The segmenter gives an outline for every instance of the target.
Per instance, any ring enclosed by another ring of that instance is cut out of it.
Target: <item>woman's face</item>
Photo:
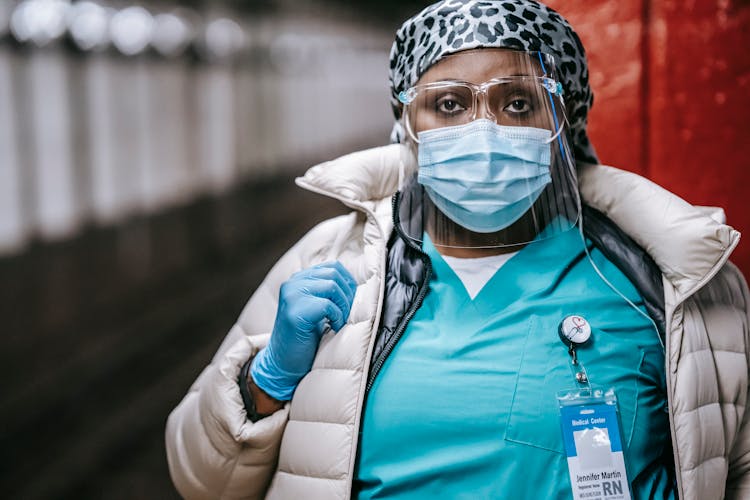
[[[537,78],[544,75],[540,62],[530,57],[528,53],[504,49],[475,49],[446,56],[424,73],[416,85],[421,86],[418,96],[406,109],[410,125],[415,133],[432,129],[466,124],[473,120],[483,118],[492,120],[500,125],[519,126],[553,129],[555,125],[548,119],[552,116],[550,100],[545,99],[546,94]],[[501,79],[514,76],[502,83],[472,89],[471,85],[441,86],[423,86],[448,81],[463,82],[479,86],[494,79]]]

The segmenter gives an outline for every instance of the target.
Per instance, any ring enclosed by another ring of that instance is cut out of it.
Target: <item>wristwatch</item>
[[[254,356],[253,356],[243,365],[238,378],[238,384],[240,389],[240,393],[244,404],[248,419],[254,423],[261,419],[271,415],[269,414],[261,414],[257,412],[256,406],[250,388],[250,384],[255,385],[250,373],[250,369]]]

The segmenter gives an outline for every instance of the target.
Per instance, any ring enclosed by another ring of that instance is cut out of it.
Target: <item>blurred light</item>
[[[246,34],[239,24],[230,19],[224,18],[218,18],[208,23],[205,29],[205,43],[209,58],[214,59],[226,59],[238,53],[245,47],[247,40]]]
[[[152,16],[145,9],[135,6],[126,8],[116,13],[112,18],[110,24],[110,29],[112,41],[119,51],[126,55],[135,55],[147,48],[151,41],[154,28],[154,21]]]
[[[323,62],[321,56],[325,54],[340,53],[347,45],[343,44],[339,47],[335,45],[336,40],[330,36],[311,33],[286,32],[280,34],[272,40],[270,47],[270,56],[272,65],[281,73],[287,75],[294,75],[319,71]]]
[[[152,43],[153,47],[162,55],[168,57],[173,57],[182,54],[191,42],[194,36],[194,29],[192,25],[180,15],[176,13],[157,14],[154,19],[155,25]]]
[[[282,33],[273,39],[270,45],[270,56],[271,62],[275,68],[283,74],[294,74],[303,69],[306,64],[306,58],[304,57],[302,47],[307,47],[304,38],[294,33]]]
[[[110,13],[104,8],[92,2],[86,1],[76,3],[72,6],[68,14],[68,24],[69,30],[77,46],[83,50],[100,50],[106,48],[110,43],[108,27]]]
[[[69,7],[69,2],[62,0],[28,0],[19,4],[12,14],[10,26],[13,36],[20,42],[26,42],[30,40],[38,46],[43,46],[59,38],[64,34],[66,26],[65,20],[66,12]]]

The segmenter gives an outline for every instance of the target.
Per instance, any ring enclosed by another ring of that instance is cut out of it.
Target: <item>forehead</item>
[[[539,60],[531,53],[499,48],[484,48],[464,51],[445,56],[425,72],[417,82],[419,84],[430,83],[443,80],[458,80],[476,83],[482,83],[496,77],[527,75],[532,76],[540,76],[544,74]]]

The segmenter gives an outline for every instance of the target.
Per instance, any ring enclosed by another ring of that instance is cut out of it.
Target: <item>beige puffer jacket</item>
[[[392,230],[391,196],[397,188],[401,145],[392,145],[349,155],[310,169],[297,183],[304,188],[338,199],[355,211],[319,224],[281,258],[252,297],[214,357],[168,420],[166,438],[169,467],[176,487],[187,498],[223,498],[344,499],[350,497],[368,366],[382,302],[387,240]],[[750,498],[750,412],[745,412],[748,393],[748,287],[738,270],[726,260],[739,241],[739,233],[723,223],[723,211],[697,208],[635,174],[603,166],[583,166],[580,172],[580,189],[585,202],[605,214],[651,255],[663,273],[666,304],[666,367],[671,427],[680,498],[689,499]],[[290,404],[280,411],[253,424],[247,420],[236,380],[244,361],[267,343],[275,315],[280,285],[293,273],[316,263],[338,259],[352,272],[359,285],[347,325],[338,333],[323,337],[311,372],[301,381]]]

